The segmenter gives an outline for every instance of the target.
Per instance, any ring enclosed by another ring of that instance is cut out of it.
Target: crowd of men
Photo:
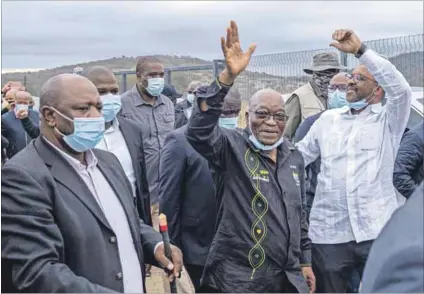
[[[169,291],[169,282],[175,279],[179,293],[285,293],[424,292],[423,204],[424,150],[424,123],[406,131],[410,110],[412,90],[403,76],[389,61],[362,43],[353,31],[343,29],[334,31],[332,46],[359,59],[361,65],[348,74],[335,53],[320,53],[314,56],[311,67],[303,70],[312,76],[311,81],[293,92],[285,103],[281,93],[271,89],[261,89],[248,99],[248,111],[241,113],[242,96],[233,85],[239,74],[245,70],[256,47],[252,44],[245,52],[241,48],[237,25],[232,21],[221,44],[227,68],[209,85],[193,80],[187,87],[184,101],[176,104],[175,89],[166,89],[163,64],[153,57],[140,57],[136,66],[137,82],[132,89],[122,94],[112,70],[99,66],[91,67],[78,74],[63,74],[52,77],[41,88],[39,110],[33,110],[31,94],[19,83],[11,82],[2,88],[2,175],[1,179],[2,292],[146,293],[146,277],[156,274],[151,266],[163,268],[165,291]],[[159,213],[166,214],[172,247],[169,260],[159,230]],[[240,114],[245,116],[247,123],[244,129],[237,127]]]

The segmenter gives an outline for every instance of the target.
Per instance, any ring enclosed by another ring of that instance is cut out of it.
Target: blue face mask
[[[347,105],[346,94],[346,92],[342,92],[337,89],[337,90],[333,92],[329,92],[328,96],[329,100],[328,101],[330,110],[331,109],[333,109],[340,108]]]
[[[27,104],[16,104],[14,110],[14,111],[16,115],[19,110],[24,110],[28,111],[29,108]]]
[[[119,111],[120,111],[122,103],[121,101],[121,97],[118,95],[116,95],[109,93],[108,94],[101,96],[101,99],[103,104],[103,108],[102,110],[105,121],[105,122],[109,122],[113,120],[116,116]]]
[[[254,145],[257,149],[265,151],[269,151],[274,149],[276,148],[283,143],[284,138],[282,137],[276,142],[272,145],[265,145],[257,140],[257,139],[252,133],[249,137],[249,139]]]
[[[147,91],[150,95],[155,97],[160,95],[162,92],[164,88],[165,83],[164,78],[149,78],[148,80],[147,78],[148,83],[148,87],[146,89]]]
[[[56,131],[61,135],[62,135],[65,142],[70,148],[77,152],[84,152],[93,148],[102,140],[104,135],[105,129],[105,120],[103,116],[96,118],[74,118],[73,120],[64,115],[53,107],[50,107],[60,115],[69,121],[73,122],[74,128],[74,132],[69,135],[65,135],[56,128]]]
[[[237,117],[219,118],[219,126],[220,126],[224,128],[231,129],[235,129],[237,127],[238,121],[238,115]]]
[[[187,94],[187,101],[192,104],[194,100],[195,95],[193,94]]]
[[[349,108],[351,108],[355,110],[360,110],[368,106],[370,104],[365,100],[367,99],[362,99],[362,100],[354,102],[347,102],[347,106],[348,104]]]

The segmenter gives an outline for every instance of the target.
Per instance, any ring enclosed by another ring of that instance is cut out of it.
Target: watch
[[[359,49],[355,55],[356,58],[360,58],[366,51],[368,49],[367,46],[363,43],[361,43],[361,45]]]

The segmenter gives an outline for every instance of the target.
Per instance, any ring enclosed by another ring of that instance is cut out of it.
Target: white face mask
[[[249,137],[249,139],[254,145],[257,149],[265,151],[269,151],[272,150],[276,148],[283,143],[284,139],[283,134],[280,139],[275,142],[274,144],[270,145],[266,145],[260,142],[259,141],[254,135],[252,130],[250,118],[250,114],[249,116],[249,128],[251,132],[251,134]]]
[[[187,94],[187,101],[192,104],[194,100],[195,96],[194,94]]]

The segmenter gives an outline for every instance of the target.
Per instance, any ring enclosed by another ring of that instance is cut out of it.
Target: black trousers
[[[195,293],[199,293],[200,287],[200,283],[203,272],[204,267],[202,266],[186,264],[185,267],[189,275],[195,289]]]
[[[316,293],[345,293],[349,290],[352,291],[355,287],[351,283],[355,276],[356,275],[362,276],[366,261],[373,241],[367,241],[359,243],[353,241],[352,242],[337,244],[312,244],[312,253],[313,269],[316,279]]]

